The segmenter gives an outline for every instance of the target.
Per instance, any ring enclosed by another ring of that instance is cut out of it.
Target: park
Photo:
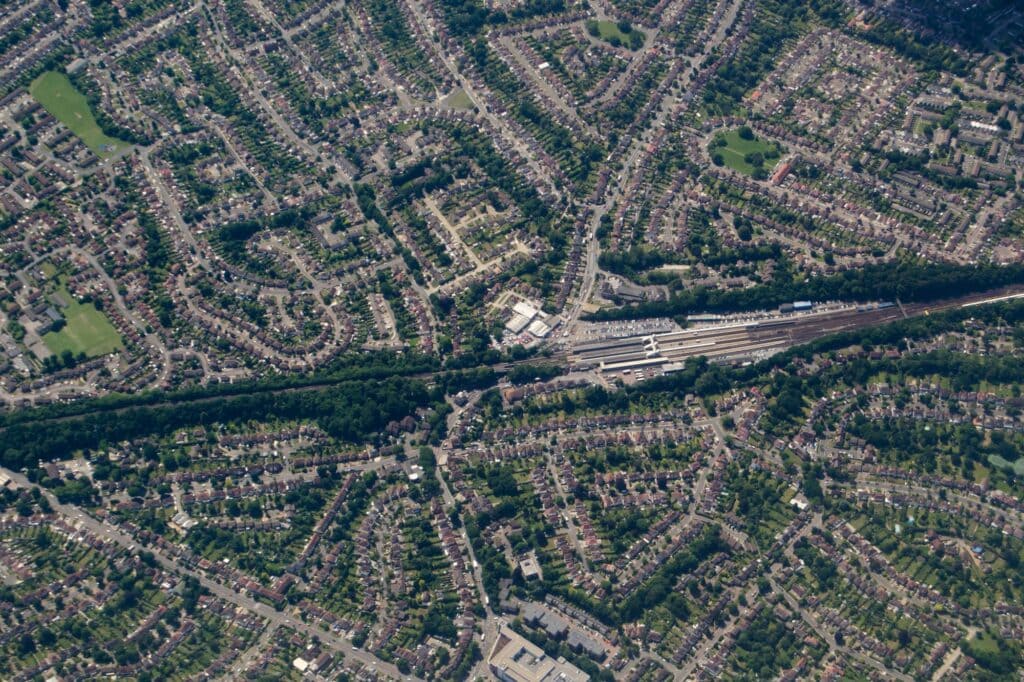
[[[626,21],[615,22],[607,20],[592,20],[587,23],[588,32],[594,37],[598,37],[616,47],[623,46],[627,47],[631,50],[636,50],[642,47],[645,37],[643,32],[634,28]]]
[[[771,170],[780,156],[780,151],[777,145],[756,136],[748,126],[716,135],[710,150],[713,162],[717,165],[724,165],[734,170],[747,175],[757,175]]]
[[[94,153],[103,158],[111,156],[129,144],[105,134],[97,122],[84,95],[76,89],[65,74],[54,71],[49,71],[42,74],[33,81],[30,87],[30,93],[47,111],[65,125],[87,145]]]

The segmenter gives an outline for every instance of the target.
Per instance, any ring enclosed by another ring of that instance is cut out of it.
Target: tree
[[[1019,644],[1002,638],[992,632],[987,632],[974,639],[961,642],[961,646],[968,655],[975,659],[980,666],[997,675],[1009,675],[1021,665],[1021,648]]]
[[[760,152],[752,152],[744,155],[744,161],[749,164],[755,167],[760,167],[764,165],[764,155]]]
[[[36,644],[31,634],[25,633],[19,638],[18,651],[20,655],[25,656],[32,653],[36,650]]]

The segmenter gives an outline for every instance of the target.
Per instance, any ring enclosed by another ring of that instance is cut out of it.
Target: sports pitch
[[[130,144],[105,135],[97,123],[84,95],[75,88],[65,74],[54,71],[49,71],[42,74],[33,81],[30,87],[30,93],[46,110],[65,125],[86,144],[89,149],[102,158],[111,156]]]
[[[52,353],[59,354],[68,349],[74,354],[82,352],[91,357],[103,355],[122,348],[121,337],[103,313],[90,303],[83,304],[76,301],[71,296],[66,297],[72,302],[62,311],[67,322],[64,328],[57,332],[50,332],[44,335],[43,340]]]

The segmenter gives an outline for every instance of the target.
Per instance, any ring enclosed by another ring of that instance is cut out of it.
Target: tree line
[[[126,440],[152,436],[166,436],[178,429],[244,420],[250,421],[313,419],[330,435],[343,440],[357,442],[368,438],[392,421],[413,413],[430,402],[431,393],[421,380],[396,377],[381,381],[373,380],[349,382],[314,390],[242,395],[198,403],[187,401],[168,405],[138,406],[117,412],[101,412],[61,421],[17,423],[7,427],[3,434],[3,448],[0,452],[0,464],[16,469],[35,466],[41,461],[66,457],[75,451],[96,449]]]
[[[740,290],[721,290],[703,286],[676,293],[667,300],[602,310],[585,317],[594,321],[618,320],[665,316],[675,317],[700,312],[727,312],[767,309],[796,300],[861,302],[899,299],[905,302],[927,302],[1024,283],[1024,265],[1018,264],[1007,266],[986,265],[966,266],[938,263],[908,262],[877,263],[825,277],[784,280],[780,278],[768,283]]]

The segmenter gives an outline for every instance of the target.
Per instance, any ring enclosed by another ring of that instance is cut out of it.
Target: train
[[[794,302],[781,304],[779,308],[779,313],[784,314],[796,312],[810,311],[814,308],[814,303],[810,301],[794,301]]]

